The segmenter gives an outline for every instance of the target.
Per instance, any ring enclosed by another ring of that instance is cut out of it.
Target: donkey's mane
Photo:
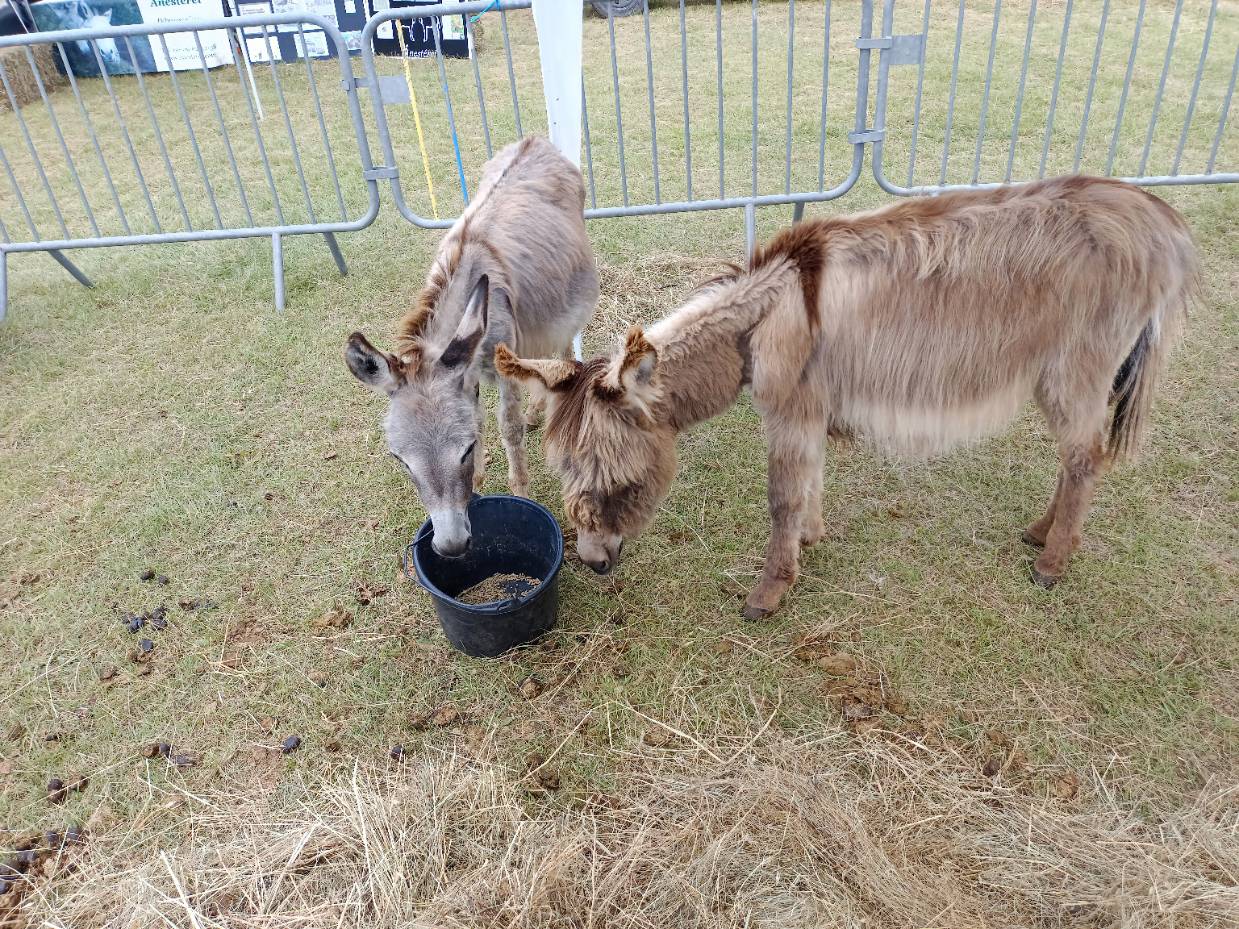
[[[560,392],[557,403],[553,404],[546,426],[545,436],[548,443],[560,445],[575,442],[581,431],[585,415],[587,397],[600,377],[610,365],[610,359],[603,355],[584,362],[575,362],[575,374],[570,379],[567,388]]]
[[[509,173],[528,152],[536,137],[529,136],[522,140],[515,154],[492,184],[476,198],[444,240],[429,273],[427,280],[414,305],[403,315],[398,324],[396,338],[396,350],[399,355],[415,354],[421,351],[421,337],[451,279],[459,268],[467,245],[476,244],[487,250],[502,269],[506,266],[494,246],[485,235],[472,235],[471,219],[496,190],[504,183]]]

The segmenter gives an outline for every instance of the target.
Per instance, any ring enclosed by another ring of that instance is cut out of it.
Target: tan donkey
[[[1030,397],[1036,401],[1059,444],[1059,483],[1045,514],[1024,531],[1025,542],[1045,549],[1035,563],[1033,578],[1047,588],[1062,576],[1077,545],[1097,479],[1113,462],[1132,456],[1146,427],[1156,382],[1196,284],[1196,253],[1185,222],[1169,205],[1136,187],[1108,179],[1068,177],[1018,186],[905,201],[869,213],[806,222],[786,230],[739,268],[704,285],[676,312],[645,330],[633,329],[616,355],[583,363],[520,359],[500,344],[495,355],[498,370],[549,395],[546,456],[562,480],[566,511],[577,529],[579,557],[600,573],[613,569],[623,543],[648,526],[676,471],[676,433],[731,407],[746,384],[763,419],[768,445],[768,495],[772,526],[761,580],[746,600],[745,615],[753,619],[773,611],[797,577],[800,547],[821,540],[824,449],[827,437],[861,437],[888,453],[927,457],[1002,429]]]
[[[378,351],[357,331],[350,336],[344,355],[351,372],[363,383],[390,398],[384,426],[389,449],[412,480],[434,526],[433,547],[444,556],[463,555],[472,539],[467,507],[475,486],[481,488],[485,464],[479,379],[494,380],[493,349],[501,341],[533,354],[567,354],[574,336],[592,317],[599,291],[595,260],[583,221],[584,185],[581,172],[544,139],[532,136],[504,148],[486,163],[475,198],[443,239],[417,304],[401,318],[395,353]],[[528,480],[519,387],[499,377],[499,426],[507,455],[509,488],[515,495],[526,496]]]

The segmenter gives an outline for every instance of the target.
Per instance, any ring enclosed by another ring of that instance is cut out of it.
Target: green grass
[[[708,733],[765,707],[790,731],[834,724],[821,669],[792,657],[801,636],[817,635],[881,670],[919,717],[940,717],[964,740],[997,726],[1018,740],[1042,769],[1096,766],[1132,801],[1174,806],[1207,778],[1236,775],[1235,434],[1239,189],[1199,187],[1161,191],[1189,219],[1204,254],[1206,289],[1164,389],[1146,456],[1104,482],[1071,576],[1050,593],[1032,586],[1019,531],[1049,499],[1055,465],[1052,447],[1031,413],[1003,437],[923,467],[881,462],[861,449],[830,454],[825,507],[830,539],[805,557],[801,583],[769,623],[743,624],[735,591],[754,583],[767,530],[761,425],[747,402],[682,439],[681,475],[658,517],[612,581],[570,564],[563,574],[561,627],[544,646],[493,662],[470,661],[449,650],[423,593],[399,576],[396,557],[424,516],[410,486],[383,453],[380,402],[351,379],[340,358],[345,335],[359,327],[382,341],[417,290],[438,239],[399,220],[388,201],[372,228],[341,238],[351,275],[336,277],[321,240],[287,241],[288,313],[273,313],[269,259],[262,241],[74,252],[97,289],[81,290],[44,255],[10,256],[11,317],[0,329],[0,729],[22,723],[26,734],[0,744],[0,824],[16,829],[86,817],[102,803],[125,817],[216,788],[262,790],[274,772],[256,769],[249,749],[297,732],[306,742],[282,767],[324,772],[445,737],[413,728],[417,714],[450,700],[481,730],[499,729],[502,760],[557,747],[571,796],[606,786],[646,715],[693,719]],[[589,227],[603,266],[603,298],[587,344],[605,349],[627,324],[663,316],[716,258],[737,258],[744,245],[738,212],[599,221]],[[760,7],[760,189],[775,192],[784,182],[786,6]],[[689,7],[694,193],[718,190],[713,7]],[[817,186],[821,6],[798,3],[792,190]],[[676,11],[652,11],[663,200],[685,194]],[[631,202],[653,195],[641,17],[616,22]],[[595,185],[600,206],[621,200],[606,22],[588,19],[585,32]],[[749,7],[726,7],[726,192],[749,185]],[[981,179],[1002,179],[1027,8],[1005,6]],[[855,79],[854,13],[836,6],[825,178],[846,176]],[[992,7],[970,7],[949,176],[969,179]],[[955,11],[934,12],[916,181],[935,182],[942,143]],[[1141,155],[1171,13],[1150,9],[1115,170],[1126,174]],[[1043,4],[1014,175],[1036,174],[1062,8]],[[1134,17],[1115,8],[1085,144],[1085,169],[1104,168]],[[1221,7],[1183,166],[1203,166],[1212,141],[1239,20],[1229,2]],[[1071,168],[1097,9],[1079,3],[1048,170]],[[1208,7],[1187,3],[1151,165],[1172,160]],[[434,72],[428,62],[413,62],[443,216],[460,207]],[[331,62],[317,65],[350,217],[366,208]],[[142,611],[163,602],[172,609],[147,676],[136,676],[113,604]],[[495,145],[515,135],[497,23],[487,19],[482,65]],[[905,181],[915,67],[893,75],[886,153],[895,181]],[[486,155],[466,62],[449,66],[468,177],[475,178]],[[525,130],[543,128],[531,23],[510,16]],[[398,159],[412,208],[428,214],[409,111],[390,107]],[[268,83],[266,134],[290,217],[305,210]],[[27,113],[71,228],[85,228],[45,118]],[[203,754],[203,765],[177,774],[139,757],[141,744],[158,738]],[[282,73],[300,139],[317,132],[303,68]],[[230,220],[239,219],[219,134],[199,132]],[[48,777],[88,771],[91,786],[57,809],[43,799]],[[809,211],[859,210],[889,201],[866,175],[844,199]],[[54,98],[79,164],[92,157],[66,89]],[[319,212],[334,204],[325,161],[301,151]],[[39,190],[6,112],[0,135],[27,192]],[[534,440],[533,496],[559,511],[558,491]],[[275,208],[257,162],[244,162],[254,213],[269,218]],[[160,165],[152,131],[138,132],[141,99],[125,86],[143,165]],[[356,614],[350,629],[315,634],[310,623],[337,602]],[[240,97],[225,118],[245,159],[256,153]],[[212,112],[204,84],[186,75],[181,86],[195,112]],[[157,183],[156,206],[168,225],[178,213],[169,187]],[[516,692],[531,672],[552,691],[531,703]],[[184,139],[171,139],[180,177],[197,170]],[[0,215],[15,238],[23,227],[6,187]],[[187,614],[174,605],[179,597],[211,598],[218,608]],[[789,220],[782,208],[758,213],[762,236]],[[81,167],[93,203],[109,204],[101,178]],[[354,601],[360,583],[392,588],[367,606]],[[164,126],[179,120],[174,96],[154,99]],[[1236,167],[1234,129],[1222,141],[1218,166]],[[487,490],[503,490],[504,460],[494,453]],[[166,589],[137,581],[148,566],[172,578]],[[193,220],[211,221],[204,197],[188,192]],[[124,199],[132,218],[146,208],[132,189]],[[114,664],[120,677],[102,685],[96,672]],[[101,88],[82,85],[94,107]]]

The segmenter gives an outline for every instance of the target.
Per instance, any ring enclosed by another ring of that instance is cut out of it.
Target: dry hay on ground
[[[164,857],[121,832],[95,836],[77,874],[60,882],[54,895],[25,894],[29,920],[59,927],[356,927],[597,929],[763,927],[770,929],[934,926],[1005,929],[1060,926],[1133,929],[1239,927],[1239,787],[1208,789],[1186,809],[1154,822],[1115,805],[1096,776],[1074,801],[1031,796],[985,776],[954,750],[872,733],[860,738],[840,732],[808,742],[762,729],[698,744],[680,735],[646,741],[608,795],[571,796],[570,785],[548,796],[523,776],[453,749],[403,761],[382,772],[356,770],[339,784],[300,787],[297,800],[273,810],[268,800],[212,797],[191,817],[192,838]]]
[[[4,69],[13,96],[18,107],[23,107],[41,98],[38,83],[27,56],[25,47],[0,48],[0,65]],[[68,80],[56,66],[52,48],[47,45],[35,45],[30,47],[33,60],[46,92],[50,93]],[[9,95],[0,89],[0,111],[7,111],[13,108]]]

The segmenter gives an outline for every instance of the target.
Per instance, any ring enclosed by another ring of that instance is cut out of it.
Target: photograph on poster
[[[93,40],[81,39],[63,44],[68,66],[76,77],[96,77],[103,73],[114,75],[216,67],[233,61],[231,48],[223,29],[197,33],[202,49],[200,55],[193,31],[166,33],[162,40],[145,36],[101,37]],[[177,23],[191,24],[196,21],[220,16],[223,8],[220,0],[184,0],[171,6],[155,0],[44,0],[29,7],[38,31],[78,29],[102,30],[119,26]]]

